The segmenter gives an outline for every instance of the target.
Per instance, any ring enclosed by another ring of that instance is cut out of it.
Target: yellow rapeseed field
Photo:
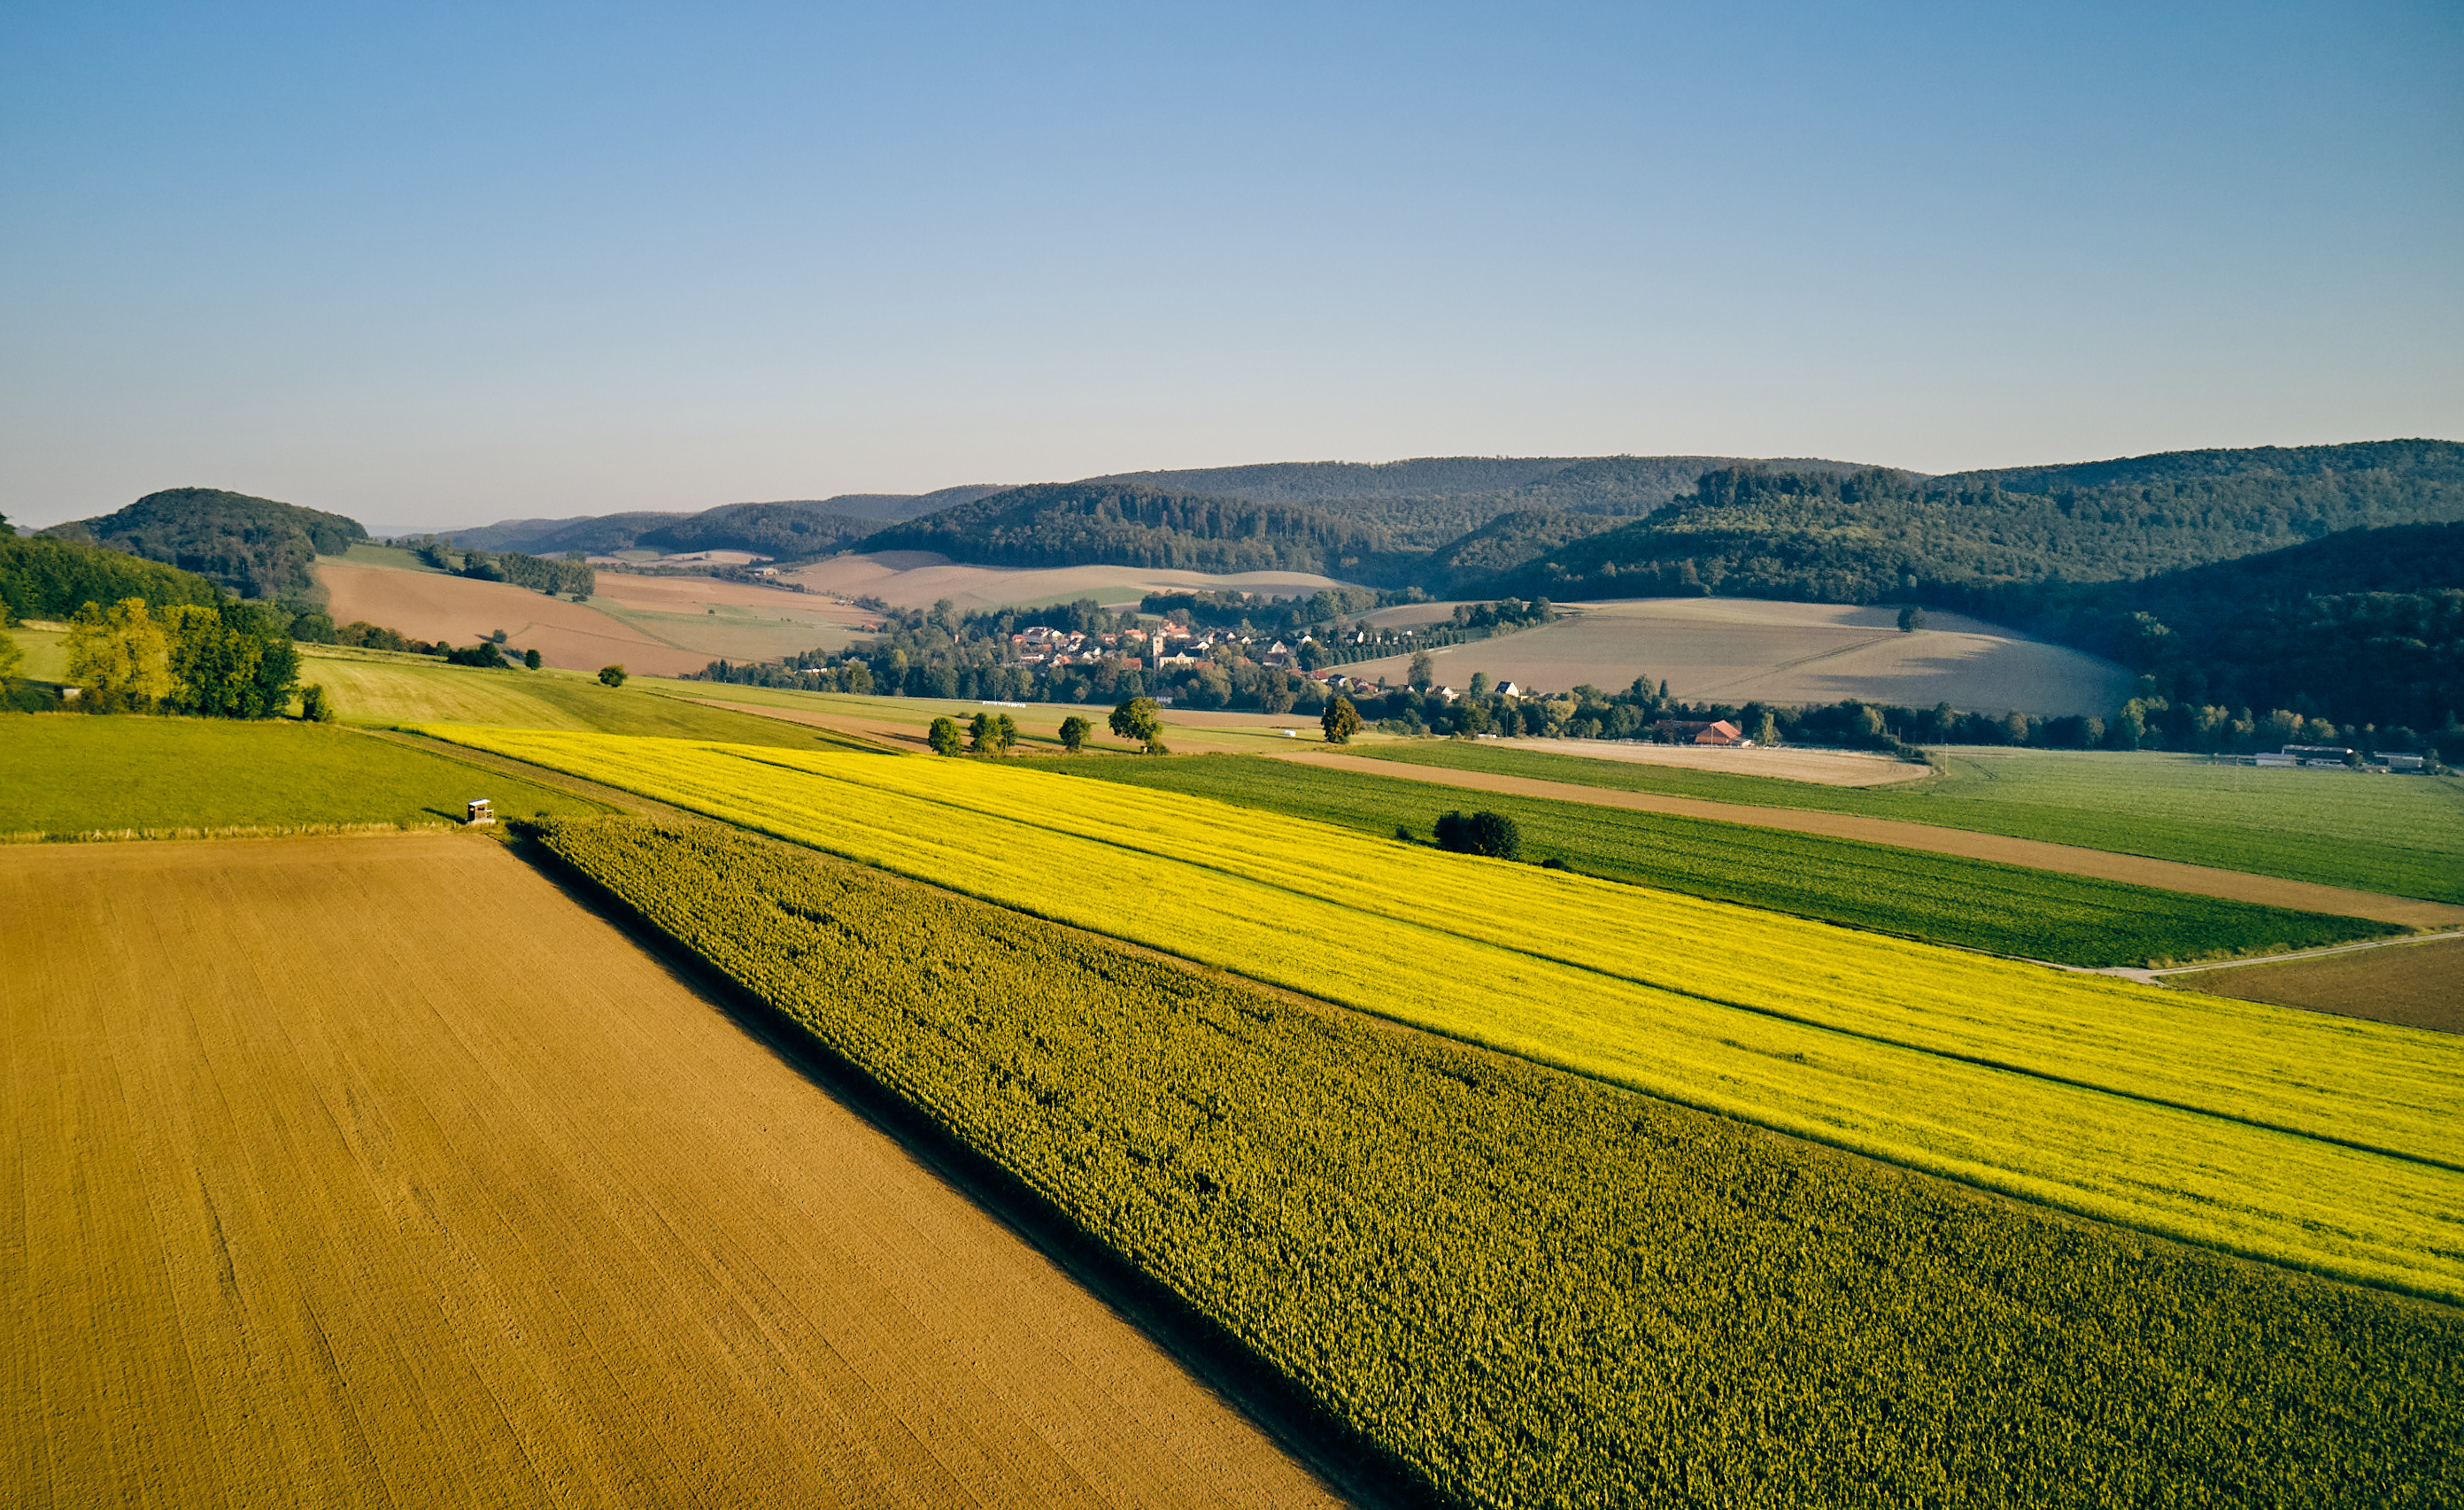
[[[2464,1043],[2451,1037],[2158,991],[1534,867],[1454,856],[1232,806],[976,762],[896,760],[605,735],[432,726],[429,733],[588,777],[969,893],[1664,1097],[1913,1167],[2189,1241],[2449,1299],[2464,1299],[2464,1261],[2452,1236],[2464,1219],[2464,1170],[2454,1162]]]

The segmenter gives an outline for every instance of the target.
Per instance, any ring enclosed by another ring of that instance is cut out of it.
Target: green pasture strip
[[[1336,824],[1383,837],[1403,826],[1425,841],[1439,813],[1458,809],[1499,811],[1517,821],[1527,861],[1557,858],[1575,871],[1968,948],[2093,968],[2286,952],[2400,932],[2393,925],[2273,908],[1816,835],[1487,792],[1460,792],[1352,768],[1231,755],[1171,760],[1062,761],[1049,769],[1154,790],[1183,793]]]
[[[263,722],[59,713],[11,716],[0,728],[0,835],[164,837],[226,830],[301,832],[367,825],[415,826],[464,820],[470,799],[488,798],[501,816],[594,815],[611,811],[607,805],[540,783],[343,729],[281,720]]]
[[[610,689],[586,673],[452,667],[419,657],[370,659],[304,657],[300,680],[325,686],[344,722],[385,728],[435,719],[499,727],[553,729],[713,740],[784,748],[876,751],[880,747],[851,734],[703,705],[632,685]]]
[[[2429,900],[2464,903],[2464,779],[2211,765],[2195,755],[2022,751],[1949,753],[1949,775],[1900,785],[1860,789],[1448,740],[1416,740],[1358,746],[1351,753],[1366,758],[1758,806],[1837,812],[2055,843]]]
[[[1145,1273],[1452,1504],[1716,1506],[2439,1503],[2464,1494],[2464,1322],[2453,1312],[2211,1257],[1953,1188],[1609,1087],[1206,977],[1018,913],[735,831],[612,820],[536,825],[544,845],[636,914],[1039,1197],[1086,1236]]]
[[[1439,852],[1207,799],[1072,779],[1019,763],[883,759],[577,733],[437,727],[429,733],[581,776],[983,899],[1671,1101],[2149,1233],[2451,1302],[2464,1297],[2464,1167],[2454,1155],[2458,1041],[2444,1036],[2171,992],[1561,871]]]
[[[320,557],[319,560],[338,560],[356,565],[374,566],[441,575],[436,568],[429,567],[409,550],[382,545],[370,540],[354,541],[341,557]]]
[[[1,632],[15,642],[24,653],[24,662],[17,674],[32,680],[63,683],[68,680],[68,661],[63,631],[34,629],[21,625]]]

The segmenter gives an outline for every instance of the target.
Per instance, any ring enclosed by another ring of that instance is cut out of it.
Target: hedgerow
[[[1387,1029],[1190,972],[1020,914],[731,830],[607,820],[535,824],[545,845],[626,906],[1034,1192],[1081,1230],[1163,1284],[1343,1422],[1458,1502],[1485,1505],[2273,1505],[2453,1503],[2464,1491],[2464,1324],[2453,1312],[2200,1254],[1950,1187],[1530,1064]]]

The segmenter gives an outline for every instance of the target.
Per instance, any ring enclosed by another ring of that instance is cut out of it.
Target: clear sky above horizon
[[[2464,9],[2452,4],[1001,6],[62,4],[25,0],[0,19],[0,514],[33,526],[109,511],[163,486],[220,486],[350,514],[379,530],[1259,461],[1458,454],[1815,454],[1940,471],[2194,448],[2464,434]]]

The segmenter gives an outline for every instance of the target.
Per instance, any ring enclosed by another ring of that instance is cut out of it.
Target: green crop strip
[[[1462,1504],[2261,1505],[2453,1503],[2464,1486],[2464,1325],[2453,1313],[2181,1250],[1921,1179],[1571,1077],[1211,980],[1020,914],[740,833],[608,820],[538,824],[544,844],[615,898],[1038,1193],[1080,1229],[1171,1289],[1336,1416]]]
[[[2401,931],[2391,925],[2292,910],[1834,838],[1490,792],[1460,792],[1340,765],[1309,765],[1260,756],[1213,755],[1172,761],[1057,762],[1051,770],[1153,790],[1199,796],[1386,836],[1401,825],[1425,838],[1441,811],[1474,807],[1507,814],[1521,826],[1526,861],[1553,858],[1589,874],[1991,952],[2085,967],[2160,963],[2311,948]]]
[[[2063,843],[2404,896],[2464,903],[2464,779],[2215,766],[2190,755],[2042,752],[1951,753],[1949,776],[1899,786],[1863,789],[1434,738],[1363,746],[1351,753],[1370,759],[1756,806],[1837,812]]]

